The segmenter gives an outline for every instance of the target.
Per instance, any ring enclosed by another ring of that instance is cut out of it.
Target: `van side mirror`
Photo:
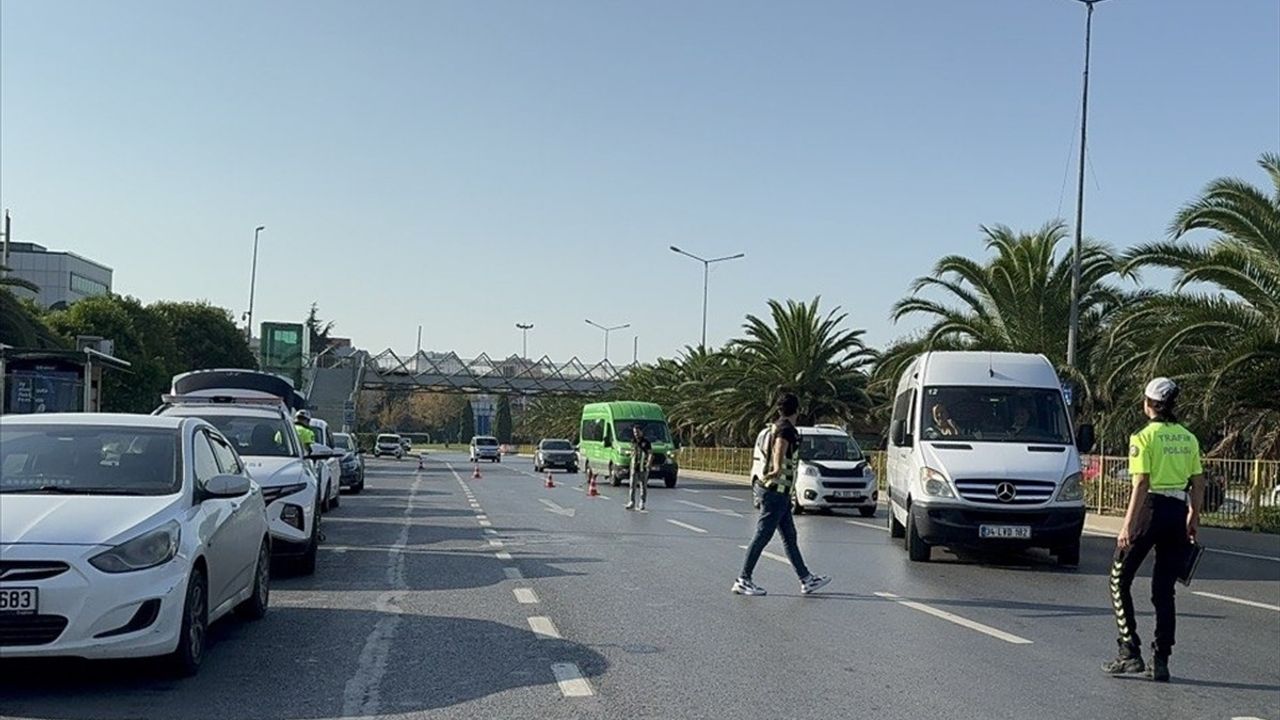
[[[1076,434],[1076,445],[1079,452],[1083,454],[1090,453],[1094,447],[1096,439],[1094,426],[1089,423],[1085,423],[1078,426]]]
[[[891,441],[894,446],[899,447],[911,447],[914,443],[914,439],[907,431],[907,422],[902,419],[892,421],[890,431]]]

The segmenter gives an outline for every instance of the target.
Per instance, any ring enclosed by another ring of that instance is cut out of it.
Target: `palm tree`
[[[1128,366],[1149,373],[1160,371],[1183,378],[1192,398],[1198,401],[1203,419],[1220,420],[1228,426],[1227,441],[1246,436],[1258,455],[1280,454],[1280,154],[1265,153],[1258,162],[1271,179],[1272,193],[1235,178],[1220,178],[1210,183],[1199,197],[1179,210],[1169,230],[1170,240],[1137,246],[1128,255],[1128,269],[1155,267],[1174,270],[1173,294],[1150,297],[1124,315],[1115,328],[1115,340],[1135,345],[1135,354]],[[1178,242],[1188,233],[1203,229],[1217,233],[1204,248]]]
[[[1084,369],[1073,372],[1065,366],[1071,297],[1072,253],[1057,253],[1058,246],[1067,239],[1066,227],[1061,221],[1049,223],[1032,233],[1018,233],[1003,225],[981,226],[986,248],[996,254],[984,263],[959,255],[946,256],[936,263],[931,274],[917,278],[911,285],[912,295],[896,303],[891,314],[895,321],[920,314],[935,319],[919,340],[901,344],[896,352],[887,354],[883,365],[900,366],[906,353],[917,353],[926,349],[967,349],[1043,353],[1065,374],[1073,376],[1083,387],[1087,400],[1093,374],[1089,361],[1103,336],[1103,323],[1109,314],[1135,298],[1108,281],[1125,274],[1121,260],[1106,246],[1092,241],[1084,243],[1081,258],[1080,353]],[[920,296],[924,291],[937,289],[949,297],[951,304]]]

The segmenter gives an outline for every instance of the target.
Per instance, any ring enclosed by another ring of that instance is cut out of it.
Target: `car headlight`
[[[815,477],[819,476],[820,474],[819,470],[815,467],[810,465],[804,465],[801,469],[800,474],[804,476]]]
[[[99,570],[109,573],[121,573],[142,570],[163,564],[174,558],[178,550],[181,533],[179,522],[173,520],[160,527],[112,548],[91,558],[90,563]]]
[[[1083,499],[1082,473],[1076,473],[1067,477],[1063,482],[1057,496],[1057,501],[1079,501]]]
[[[921,479],[925,494],[932,497],[951,498],[955,496],[946,477],[943,473],[928,467],[923,467],[921,474]]]

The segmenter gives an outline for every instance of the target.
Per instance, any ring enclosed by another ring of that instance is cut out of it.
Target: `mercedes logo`
[[[1011,482],[1006,481],[998,484],[995,491],[998,500],[1005,503],[1012,502],[1015,498],[1017,493],[1016,486]]]

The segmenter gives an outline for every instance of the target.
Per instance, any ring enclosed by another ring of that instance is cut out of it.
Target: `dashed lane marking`
[[[780,562],[785,564],[789,564],[789,560],[784,556],[766,550],[762,552],[762,556],[772,560]],[[744,550],[748,549],[748,545],[739,545],[738,547]]]
[[[485,527],[490,527],[492,526],[492,522],[488,520],[482,520],[478,521],[480,526]]]
[[[513,591],[517,601],[521,604],[538,604],[539,600],[534,590],[527,588],[514,588]]]
[[[739,502],[747,502],[747,499],[743,498],[736,497],[724,495],[719,495],[720,498],[732,501]]]
[[[1008,643],[1021,645],[1032,644],[1032,641],[995,628],[919,602],[905,600],[894,594],[883,592],[874,592],[877,597],[889,599],[901,605],[930,615],[998,639]]]
[[[562,637],[550,618],[543,616],[533,616],[527,618],[529,626],[538,639],[561,639]]]
[[[666,522],[700,534],[704,534],[708,532],[707,530],[673,519],[666,519]]]
[[[500,540],[496,539],[489,539],[488,544],[493,547],[503,547],[504,543]]]
[[[1269,604],[1212,593],[1200,591],[1190,591],[1195,595],[1203,597],[1246,606],[1280,612],[1280,605]]]
[[[588,697],[594,694],[591,685],[582,675],[577,665],[573,663],[554,663],[551,668],[563,697]]]
[[[504,574],[508,579],[515,580],[523,579],[523,575],[519,569],[515,567],[503,567]]]
[[[506,561],[510,561],[513,559],[510,553],[506,551],[500,551],[494,554],[499,560]]]
[[[847,523],[853,525],[881,531],[888,531],[888,528],[882,524],[876,524],[863,521],[853,520],[846,520]]]
[[[690,501],[677,499],[676,502],[708,512],[742,518],[742,515],[731,510],[716,508],[699,503]]]

